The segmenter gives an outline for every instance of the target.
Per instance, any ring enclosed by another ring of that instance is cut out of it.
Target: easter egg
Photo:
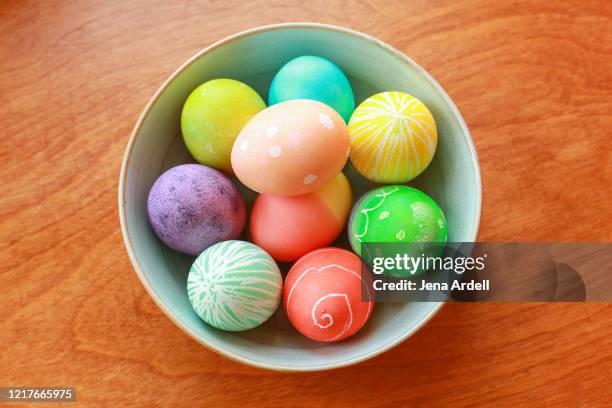
[[[362,270],[362,263],[360,258],[351,252],[337,248],[324,248],[310,252],[298,260],[291,269],[286,277],[283,294],[284,308],[291,323],[303,335],[313,340],[325,342],[340,341],[353,335],[364,325],[370,316],[374,307],[374,291],[371,284],[372,278],[367,269]]]
[[[280,304],[282,285],[282,278],[278,267],[272,258],[263,250],[252,243],[234,240],[218,243],[205,250],[195,261],[190,269],[187,281],[187,293],[193,308],[199,317],[212,326],[225,331],[244,331],[260,325],[271,317]]]
[[[195,89],[188,97],[183,107],[181,119],[181,127],[184,141],[191,154],[198,162],[222,171],[227,174],[233,174],[230,159],[232,146],[237,136],[247,122],[258,112],[265,108],[265,103],[253,89],[241,82],[230,79],[216,79],[204,83]]]
[[[347,161],[350,147],[348,132],[346,125],[342,119],[333,109],[319,102],[308,100],[292,100],[271,106],[255,115],[240,133],[233,147],[231,159],[236,176],[249,188],[263,194],[283,196],[290,196],[308,193],[317,190],[339,173]]]
[[[346,223],[351,204],[351,189],[347,178],[341,172],[320,189],[314,192],[296,196],[287,197],[264,195],[259,195],[254,203],[250,220],[250,231],[253,242],[264,249],[275,259],[279,261],[292,261],[314,249],[326,246],[332,242],[340,233]]]
[[[373,190],[362,197],[355,205],[350,216],[348,230],[350,243],[356,253],[362,255],[362,243],[447,243],[447,228],[445,216],[436,202],[426,194],[416,189],[401,185],[388,185]],[[413,256],[420,256],[427,247],[418,245],[407,245],[401,248],[403,253]],[[439,245],[432,245],[429,255],[434,256],[438,255],[443,247]],[[387,253],[383,256],[394,256],[400,246],[393,246],[388,249],[394,253]],[[394,275],[393,270],[389,274]]]
[[[274,77],[270,87],[268,101],[270,105],[294,99],[312,99],[328,105],[341,115],[347,123],[355,107],[354,95],[350,84],[346,76],[335,64],[328,60],[317,56],[301,56],[290,61],[283,66]]]
[[[383,92],[368,98],[356,108],[349,122],[349,130],[351,141],[351,150],[350,159],[355,168],[368,179],[381,183],[404,183],[414,178],[423,172],[432,160],[437,146],[437,128],[432,114],[422,102],[410,95],[400,92]]]
[[[171,168],[162,174],[153,185],[148,196],[148,217],[153,230],[160,240],[174,250],[192,255],[198,255],[205,249],[218,242],[239,237],[244,225],[246,214],[244,201],[237,189],[228,177],[216,170],[199,164],[186,164]]]

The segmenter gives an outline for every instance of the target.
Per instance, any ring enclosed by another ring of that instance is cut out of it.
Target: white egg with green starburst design
[[[280,304],[282,285],[281,273],[275,261],[261,248],[249,242],[233,240],[219,243],[210,247],[197,257],[190,270],[187,282],[188,297],[196,313],[207,323],[216,328],[228,331],[244,331],[260,325],[271,317]]]

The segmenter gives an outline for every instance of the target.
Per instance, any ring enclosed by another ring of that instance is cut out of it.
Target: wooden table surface
[[[80,405],[125,406],[396,406],[561,406],[608,407],[612,402],[612,304],[447,304],[425,328],[396,348],[357,366],[327,372],[294,374],[272,372],[241,365],[203,348],[173,325],[149,298],[132,269],[122,242],[116,202],[120,163],[131,130],[150,96],[175,68],[206,45],[240,30],[264,24],[292,21],[316,21],[350,27],[373,35],[404,51],[432,74],[453,98],[472,132],[483,174],[483,208],[480,241],[612,241],[612,9],[606,1],[541,2],[479,1],[291,1],[217,1],[199,2],[129,1],[47,1],[3,0],[0,4],[0,186],[0,273],[2,288],[0,303],[0,386],[76,386]]]

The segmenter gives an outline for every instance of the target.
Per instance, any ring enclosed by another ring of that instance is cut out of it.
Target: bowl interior
[[[239,34],[211,47],[178,70],[160,90],[145,112],[126,154],[120,189],[120,209],[125,240],[135,267],[146,288],[158,304],[179,327],[204,344],[233,358],[255,365],[278,369],[311,370],[341,366],[368,358],[393,346],[419,328],[441,305],[433,302],[377,304],[370,320],[362,330],[348,340],[333,344],[322,344],[305,339],[289,323],[281,307],[270,320],[258,328],[242,333],[230,333],[217,330],[204,323],[191,308],[186,292],[186,277],[194,258],[169,250],[154,235],[147,221],[146,201],[149,190],[156,179],[163,171],[175,165],[193,161],[183,143],[180,131],[180,114],[185,99],[194,88],[207,80],[224,77],[242,81],[255,88],[266,101],[270,83],[275,72],[287,61],[301,55],[318,55],[335,62],[347,75],[353,87],[357,104],[375,93],[391,90],[404,91],[422,100],[433,113],[438,127],[439,143],[433,162],[411,185],[424,191],[436,200],[446,214],[450,241],[473,241],[476,237],[480,213],[480,181],[478,165],[469,134],[458,112],[446,94],[423,70],[394,50],[372,38],[346,30],[319,25],[296,24],[270,27]],[[354,200],[377,185],[363,178],[348,164],[344,171],[351,180]],[[252,202],[256,194],[241,186],[246,201]],[[349,247],[345,233],[333,245]]]

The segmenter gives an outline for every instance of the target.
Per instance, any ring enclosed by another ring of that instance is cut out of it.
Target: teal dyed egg
[[[277,264],[262,248],[248,242],[233,240],[219,243],[210,247],[197,257],[190,270],[187,282],[188,297],[196,313],[207,323],[216,328],[228,331],[244,331],[258,326],[270,318],[280,304],[282,287],[282,278]]]
[[[290,61],[283,66],[274,77],[269,92],[269,105],[295,99],[309,99],[321,102],[333,108],[347,123],[355,108],[354,94],[348,79],[338,66],[326,59],[315,56],[301,56]]]

